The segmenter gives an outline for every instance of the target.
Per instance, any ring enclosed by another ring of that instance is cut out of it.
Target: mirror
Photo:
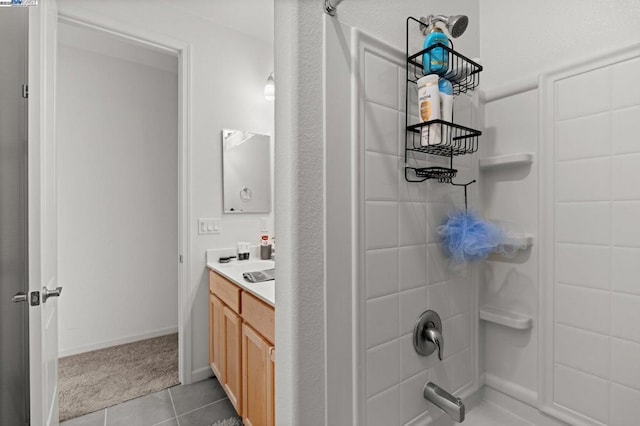
[[[223,162],[223,204],[225,213],[267,213],[271,211],[271,162],[270,147],[271,139],[269,135],[253,133],[239,130],[223,129],[222,134]]]

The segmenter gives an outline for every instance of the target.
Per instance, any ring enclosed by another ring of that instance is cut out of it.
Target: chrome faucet
[[[435,384],[430,382],[425,385],[423,393],[425,399],[426,399],[443,410],[455,421],[460,423],[464,421],[465,417],[465,408],[464,404],[460,398],[457,398]]]
[[[442,324],[440,317],[435,311],[428,310],[423,313],[418,320],[414,328],[414,338],[413,340],[414,348],[419,355],[423,356],[427,356],[434,352],[437,348],[437,353],[439,360],[443,360],[443,347]]]

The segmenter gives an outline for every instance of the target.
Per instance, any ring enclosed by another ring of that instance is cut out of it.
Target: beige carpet
[[[60,422],[115,405],[122,402],[152,393],[178,384],[178,334],[164,336],[66,357],[59,360],[59,376]]]

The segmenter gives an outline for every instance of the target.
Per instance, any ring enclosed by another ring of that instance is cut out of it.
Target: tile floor
[[[180,385],[149,395],[132,400],[80,417],[61,423],[61,426],[203,426],[208,426],[220,420],[234,417],[236,413],[216,378],[211,378],[189,385]]]

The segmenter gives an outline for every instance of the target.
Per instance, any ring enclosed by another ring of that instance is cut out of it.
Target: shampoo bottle
[[[420,117],[423,122],[440,119],[441,117],[441,102],[438,84],[439,77],[434,74],[430,74],[419,79],[417,83],[418,87],[419,111]],[[437,123],[421,127],[421,146],[433,145],[441,144],[441,124]]]
[[[434,47],[433,49],[423,54],[423,67],[426,74],[436,73],[437,74],[443,74],[447,72],[449,65],[449,52],[441,47]],[[426,49],[438,43],[443,45],[449,47],[450,43],[448,38],[439,27],[433,26],[429,31],[429,33],[424,42],[423,49]]]

